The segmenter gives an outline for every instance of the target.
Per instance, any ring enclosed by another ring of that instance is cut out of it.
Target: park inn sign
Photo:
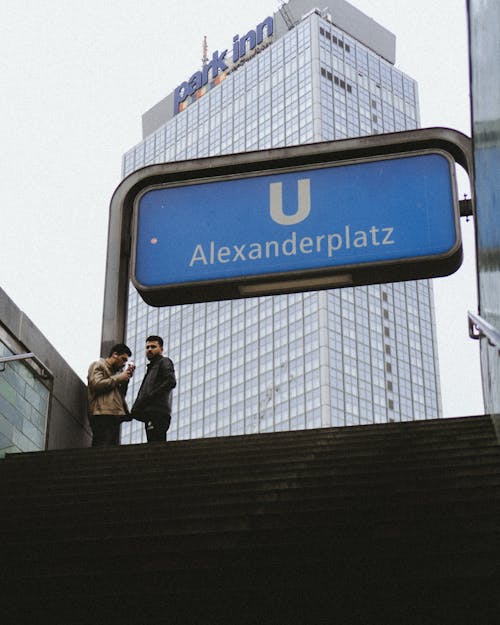
[[[186,81],[182,82],[174,91],[174,115],[181,111],[187,103],[188,98],[200,93],[200,90],[207,86],[211,81],[216,81],[230,69],[226,61],[227,50],[220,52],[217,49],[212,55],[212,59]],[[264,21],[257,25],[255,29],[250,31],[243,36],[235,35],[233,39],[231,67],[243,59],[251,52],[255,50],[273,35],[273,17],[267,17]]]

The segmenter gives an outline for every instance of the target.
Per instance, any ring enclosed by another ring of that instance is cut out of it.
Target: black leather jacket
[[[151,360],[147,366],[147,370],[131,412],[134,417],[144,421],[144,416],[153,415],[161,415],[170,416],[171,412],[171,391],[176,385],[176,381],[173,362],[170,358],[159,355]]]

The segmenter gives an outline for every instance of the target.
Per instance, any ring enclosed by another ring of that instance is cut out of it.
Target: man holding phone
[[[116,344],[111,349],[107,358],[102,358],[94,362],[89,366],[88,375],[88,413],[89,421],[93,434],[92,447],[102,447],[119,445],[120,435],[120,425],[122,421],[131,421],[131,417],[126,403],[125,398],[129,381],[133,374],[135,367],[131,362],[125,369],[128,359],[131,355],[131,350],[124,344]]]

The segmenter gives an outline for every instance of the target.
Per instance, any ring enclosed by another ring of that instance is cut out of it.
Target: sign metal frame
[[[460,132],[446,128],[423,129],[253,152],[150,165],[136,171],[123,180],[113,194],[110,205],[108,242],[101,349],[104,354],[114,342],[124,339],[129,280],[134,278],[131,271],[133,250],[132,237],[134,207],[138,197],[148,189],[178,184],[254,176],[259,174],[317,168],[334,164],[343,164],[431,152],[441,152],[463,167],[469,176],[473,187],[473,174],[471,140]],[[461,247],[444,259],[436,273],[432,273],[435,260],[421,263],[421,270],[402,268],[403,263],[382,264],[380,276],[372,267],[358,266],[356,270],[339,272],[311,271],[305,279],[298,271],[294,275],[278,276],[254,276],[235,285],[234,280],[220,281],[213,289],[208,283],[176,289],[177,293],[166,302],[164,297],[150,291],[145,298],[150,304],[160,306],[298,291],[394,281],[446,275],[455,270],[461,263]]]

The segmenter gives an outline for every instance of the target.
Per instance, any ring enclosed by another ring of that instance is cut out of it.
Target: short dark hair
[[[111,357],[113,353],[115,353],[119,355],[126,354],[130,357],[132,353],[129,347],[122,343],[121,344],[117,344],[115,345],[111,348],[109,353],[109,357]]]
[[[154,335],[147,337],[146,342],[146,343],[150,342],[154,342],[158,343],[163,349],[163,341],[162,337]]]

